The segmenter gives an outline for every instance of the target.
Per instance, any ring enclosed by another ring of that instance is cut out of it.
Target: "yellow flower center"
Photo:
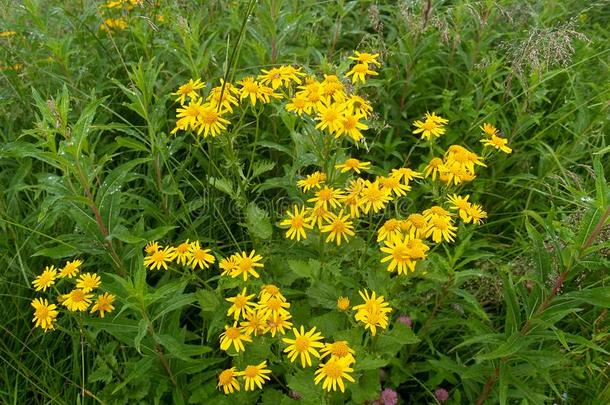
[[[296,337],[294,345],[295,347],[295,351],[301,353],[305,352],[309,349],[310,345],[310,341],[308,337],[304,336],[301,336],[297,338]]]
[[[335,219],[332,224],[332,228],[333,232],[338,233],[343,233],[346,229],[347,227],[345,223],[340,219]]]
[[[342,123],[344,129],[349,131],[355,129],[358,122],[358,121],[359,120],[352,116],[346,116]]]
[[[205,261],[206,259],[207,254],[205,251],[201,249],[198,249],[193,252],[193,257],[198,261]]]
[[[82,290],[76,289],[78,290],[73,290],[70,296],[71,301],[75,303],[82,302],[85,300],[85,294]]]
[[[273,311],[277,311],[281,309],[282,307],[282,302],[279,300],[275,298],[271,298],[271,299],[267,301],[266,306]]]
[[[323,368],[325,369],[325,373],[328,377],[329,378],[333,379],[337,379],[341,377],[343,372],[343,368],[339,365],[337,361],[332,361],[332,360]]]
[[[295,228],[300,228],[302,227],[304,222],[304,218],[303,217],[299,215],[300,216],[294,216],[291,220],[291,226]]]
[[[327,201],[331,199],[333,194],[332,190],[328,188],[324,188],[318,192],[318,196],[319,200],[323,201]]]
[[[330,352],[333,355],[340,358],[347,356],[349,353],[349,347],[343,342],[336,342],[332,344]]]
[[[392,256],[395,261],[402,261],[406,259],[408,255],[408,251],[406,247],[401,245],[399,245],[394,248],[392,252]]]
[[[244,376],[247,378],[253,378],[259,375],[259,371],[257,367],[255,366],[247,366],[245,370],[244,371]]]
[[[214,124],[218,119],[218,113],[213,110],[208,109],[201,111],[201,112],[198,116],[202,123],[209,125]]]
[[[152,261],[156,263],[159,263],[164,262],[165,258],[165,252],[163,251],[156,251],[151,258]]]
[[[176,252],[182,254],[186,253],[190,249],[190,245],[186,243],[183,243],[176,248]]]
[[[243,296],[236,296],[234,302],[235,307],[240,308],[241,308],[245,307],[248,302],[248,301],[247,297]]]
[[[41,319],[45,319],[49,317],[49,311],[48,307],[44,306],[41,306],[36,309],[35,314],[36,318]]]
[[[356,73],[361,73],[359,74],[366,73],[368,69],[368,66],[365,64],[357,64],[353,67],[353,71]]]
[[[227,369],[229,370],[224,370],[219,376],[219,383],[222,385],[229,385],[232,381],[234,377],[234,373],[233,370]]]
[[[244,83],[244,87],[248,93],[256,93],[259,91],[259,87],[258,84],[252,81],[249,81]]]
[[[225,333],[227,338],[233,340],[234,340],[240,337],[241,335],[241,331],[236,327],[231,327],[227,329]]]
[[[251,269],[253,265],[253,261],[248,257],[246,257],[242,259],[239,264],[239,268],[242,272]]]

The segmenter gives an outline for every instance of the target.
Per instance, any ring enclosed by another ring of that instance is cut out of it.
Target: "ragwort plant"
[[[497,34],[518,45],[538,31],[519,36],[513,25],[528,30],[532,20],[553,23],[575,18],[596,35],[597,9],[585,9],[575,16],[558,4],[517,12],[514,4],[408,2],[371,7],[363,2],[254,2],[193,6],[178,2],[121,1],[50,8],[29,0],[17,13],[23,21],[2,31],[4,94],[21,103],[22,109],[2,109],[16,119],[3,122],[2,181],[8,191],[2,197],[3,251],[16,253],[2,258],[12,272],[6,275],[7,319],[1,350],[6,402],[195,403],[221,402],[392,403],[448,402],[453,403],[576,401],[602,403],[608,400],[607,252],[608,228],[607,140],[603,135],[604,93],[586,80],[585,64],[603,74],[602,50],[579,46],[575,63],[546,61],[516,75],[495,44]],[[84,289],[99,289],[97,302]]]

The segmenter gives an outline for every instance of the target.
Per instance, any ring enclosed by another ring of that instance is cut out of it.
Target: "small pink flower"
[[[435,396],[438,402],[439,401],[441,403],[445,402],[449,397],[449,393],[446,389],[442,388],[437,388],[435,391]]]
[[[380,400],[383,404],[384,405],[396,405],[398,401],[398,399],[397,392],[390,388],[387,388],[382,391],[380,396]]]
[[[402,315],[398,317],[397,321],[404,324],[406,326],[410,328],[412,327],[413,323],[412,319],[408,316],[406,315]]]

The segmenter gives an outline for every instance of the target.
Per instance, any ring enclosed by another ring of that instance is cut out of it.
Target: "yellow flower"
[[[190,265],[192,269],[196,269],[198,267],[203,270],[209,268],[210,264],[215,263],[215,257],[211,253],[211,249],[201,249],[199,241],[195,241],[191,243],[190,254],[191,258],[189,262],[189,267]]]
[[[86,311],[91,303],[92,294],[86,294],[83,290],[79,289],[73,289],[70,293],[66,294],[61,297],[63,305],[69,310],[73,312],[78,311]]]
[[[491,139],[482,139],[480,142],[484,144],[486,146],[490,146],[507,154],[513,153],[511,148],[507,146],[508,140],[504,138],[499,137],[495,135],[491,135]]]
[[[352,170],[360,175],[361,171],[370,168],[371,163],[369,162],[361,161],[357,159],[353,158],[349,158],[344,163],[335,165],[335,168],[340,169],[342,173]]]
[[[171,263],[175,257],[175,253],[174,248],[166,247],[167,248],[160,249],[144,258],[144,265],[153,270],[162,268],[166,270],[168,269],[168,263]]]
[[[259,261],[262,260],[262,256],[256,254],[253,249],[249,255],[245,252],[237,253],[236,256],[236,265],[230,275],[233,278],[237,277],[241,275],[246,282],[250,274],[253,278],[258,278],[260,277],[255,268],[262,268],[265,266]]]
[[[381,66],[381,63],[377,61],[377,57],[378,58],[380,54],[378,53],[374,54],[366,53],[362,53],[356,50],[354,56],[350,56],[349,59],[356,61],[363,64],[373,64],[379,67]]]
[[[126,21],[122,18],[115,19],[113,18],[109,18],[104,20],[104,22],[100,25],[100,29],[109,33],[110,33],[111,30],[125,30],[128,26]]]
[[[223,79],[220,79],[221,85],[218,86],[211,89],[210,93],[206,99],[212,107],[213,107],[217,110],[224,111],[233,112],[233,106],[237,106],[239,102],[235,95],[240,93],[231,83],[225,83]]]
[[[348,236],[354,236],[353,226],[352,221],[349,220],[350,217],[349,214],[343,215],[343,210],[341,210],[338,215],[333,214],[331,213],[329,217],[329,223],[321,228],[321,232],[325,233],[330,232],[325,242],[330,242],[335,241],[338,247],[344,239],[347,243]]]
[[[324,348],[320,349],[321,359],[327,356],[344,359],[345,358],[348,364],[354,364],[355,360],[354,356],[355,352],[349,345],[347,341],[337,341],[333,343],[325,343]]]
[[[308,223],[308,218],[306,218],[306,210],[304,206],[300,211],[298,206],[295,203],[294,208],[294,212],[287,211],[288,218],[284,220],[279,224],[282,226],[289,226],[289,228],[286,232],[285,236],[291,239],[295,239],[299,241],[307,238],[307,233],[306,235],[305,229],[311,229],[314,227]]]
[[[426,232],[426,237],[432,236],[432,240],[437,243],[443,242],[443,239],[447,241],[453,242],[456,234],[457,227],[453,226],[452,218],[448,217],[444,217],[436,216],[429,219],[429,224],[428,228]]]
[[[4,37],[6,38],[14,36],[17,34],[15,31],[2,31],[4,32],[0,32],[0,37]]]
[[[318,108],[315,119],[320,122],[316,124],[315,128],[322,130],[326,130],[332,134],[339,129],[344,116],[343,113],[345,106],[341,103],[332,103],[328,97]]]
[[[255,303],[250,301],[256,294],[247,295],[245,286],[243,291],[235,296],[234,297],[226,298],[226,301],[231,302],[233,305],[228,309],[227,316],[233,315],[234,320],[239,320],[240,316],[245,315],[247,310],[251,307],[255,307],[257,305]]]
[[[433,113],[426,112],[425,117],[425,119],[436,123],[439,124],[444,125],[448,123],[448,120],[436,115],[433,111]]]
[[[231,122],[221,117],[224,111],[218,111],[217,107],[210,103],[204,103],[198,110],[196,127],[198,127],[197,133],[199,136],[203,132],[204,139],[209,136],[215,137],[225,130],[227,125]]]
[[[260,86],[253,77],[247,77],[242,80],[237,82],[241,87],[240,90],[240,99],[249,98],[252,105],[255,106],[256,102],[261,96],[261,91]]]
[[[464,220],[465,224],[471,222],[475,224],[479,224],[481,223],[483,219],[487,218],[487,213],[482,209],[481,205],[477,204],[471,204],[467,211],[468,216],[468,220]]]
[[[245,320],[240,323],[241,328],[244,333],[248,335],[252,335],[257,336],[264,334],[267,330],[267,320],[262,314],[257,311],[252,309],[248,309],[244,317]]]
[[[286,110],[290,112],[295,112],[300,116],[304,113],[311,114],[312,110],[312,104],[302,95],[297,95],[291,99],[290,98],[290,102],[286,104]]]
[[[279,93],[275,93],[273,89],[271,87],[261,86],[260,85],[260,89],[259,100],[263,103],[268,103],[273,99],[281,99],[283,96]]]
[[[474,173],[475,169],[475,165],[479,166],[486,167],[482,160],[482,158],[477,155],[458,145],[451,145],[446,152],[445,157],[444,166],[449,170],[455,168],[464,170]]]
[[[428,227],[428,222],[424,216],[420,214],[410,214],[407,218],[401,222],[401,229],[403,233],[408,234],[412,238],[422,239],[425,238],[425,234]]]
[[[37,277],[32,283],[36,291],[46,291],[46,289],[51,287],[55,282],[57,275],[57,269],[52,265],[50,266],[46,266],[42,274]]]
[[[347,110],[352,113],[356,115],[360,115],[366,118],[370,117],[373,111],[372,107],[365,99],[358,95],[352,94],[346,100]]]
[[[436,178],[437,174],[441,175],[441,172],[445,170],[443,164],[443,160],[439,158],[432,158],[424,170],[424,176],[427,177],[432,176],[432,181],[436,180]]]
[[[72,261],[68,261],[65,265],[59,272],[58,277],[62,278],[65,277],[71,278],[80,272],[80,268],[78,268],[82,265],[82,261],[77,259],[77,260]]]
[[[323,103],[324,98],[322,94],[322,89],[321,84],[312,78],[304,85],[297,87],[302,90],[300,91],[295,96],[303,97],[307,100],[313,111],[317,111]]]
[[[359,191],[353,191],[339,199],[343,205],[345,209],[349,208],[349,213],[352,218],[358,218],[360,215],[360,208],[361,204],[360,193]]]
[[[359,292],[365,303],[353,307],[352,309],[357,311],[355,315],[355,320],[364,323],[366,329],[370,329],[372,335],[375,336],[378,328],[386,329],[388,325],[388,313],[392,311],[387,302],[386,303],[383,296],[377,297],[374,290],[370,296],[366,290],[364,290]]]
[[[289,85],[289,82],[293,82],[297,84],[301,83],[301,77],[306,75],[301,72],[301,68],[296,68],[290,65],[281,65],[280,68],[281,74],[284,81],[285,85]]]
[[[390,175],[387,177],[381,176],[377,177],[377,180],[383,189],[387,189],[391,195],[392,192],[398,196],[405,196],[407,192],[411,190],[411,186],[401,183],[401,177],[394,175]]]
[[[394,219],[389,219],[379,228],[377,242],[384,241],[390,239],[394,236],[398,236],[401,235],[401,221]]]
[[[360,142],[364,137],[360,131],[361,130],[367,130],[369,127],[365,124],[360,122],[360,119],[364,116],[348,112],[340,118],[339,123],[336,128],[335,136],[338,137],[344,134],[348,135],[350,138],[356,142]]]
[[[77,282],[76,287],[82,290],[86,293],[90,292],[99,287],[101,281],[100,277],[96,274],[92,273],[83,273]]]
[[[266,374],[270,374],[272,372],[266,366],[266,361],[264,361],[258,365],[248,365],[243,371],[238,373],[238,375],[243,376],[245,380],[244,386],[246,391],[254,390],[256,385],[260,389],[262,389],[262,386],[265,382],[265,380],[270,380],[270,377]]]
[[[340,358],[332,357],[325,363],[319,365],[318,371],[316,369],[314,381],[316,385],[324,379],[322,388],[328,391],[336,391],[337,384],[342,393],[345,391],[345,385],[342,378],[344,378],[349,381],[355,382],[354,378],[347,373],[353,372],[353,369],[349,367],[349,360],[346,358]]]
[[[263,285],[259,294],[260,300],[264,301],[270,298],[277,298],[281,300],[282,301],[286,301],[286,299],[282,294],[279,288],[276,286],[272,284],[267,284],[269,285]]]
[[[429,221],[434,218],[440,217],[443,218],[451,218],[452,214],[443,208],[439,206],[433,206],[423,211],[423,215],[426,220]]]
[[[233,366],[232,368],[223,370],[218,377],[218,383],[217,388],[222,387],[225,394],[233,393],[235,390],[240,391],[240,384],[236,378],[239,374]]]
[[[190,251],[191,249],[191,245],[188,240],[173,248],[176,255],[175,259],[178,264],[182,265],[186,265],[190,261],[192,256]]]
[[[197,90],[205,87],[205,83],[201,82],[201,80],[197,78],[194,82],[192,78],[188,82],[180,86],[177,91],[171,94],[179,97],[176,100],[182,105],[184,105],[187,96],[191,100],[199,98]]]
[[[497,128],[493,125],[488,123],[484,123],[480,128],[481,128],[486,136],[490,137],[498,135],[499,132]]]
[[[274,316],[269,317],[266,321],[265,325],[265,332],[271,332],[272,337],[275,337],[276,333],[283,335],[286,333],[285,328],[291,328],[293,324],[289,320],[292,316],[289,314],[283,314],[281,313]]]
[[[369,65],[364,63],[359,63],[354,65],[350,71],[346,73],[346,77],[353,75],[351,80],[353,85],[360,80],[363,84],[366,82],[366,75],[374,76],[378,76],[378,72],[369,69]]]
[[[36,327],[40,327],[46,332],[54,329],[54,325],[58,312],[56,309],[57,308],[55,304],[49,304],[47,299],[35,298],[31,304],[35,309],[33,321]]]
[[[149,241],[145,247],[145,251],[147,254],[151,254],[157,252],[160,248],[158,242],[154,241]]]
[[[344,86],[336,75],[324,75],[325,78],[321,84],[322,92],[322,96],[331,98],[337,102],[341,102],[345,100]]]
[[[190,129],[195,130],[199,125],[199,119],[200,111],[202,108],[202,99],[196,99],[190,101],[188,105],[182,106],[176,110],[177,114],[176,115],[177,119],[175,128],[171,131],[171,134],[175,134],[179,130],[183,130],[185,131]]]
[[[420,173],[409,168],[404,167],[402,168],[396,169],[392,169],[391,175],[396,176],[401,180],[405,182],[405,185],[409,185],[410,181],[411,181],[416,178],[423,178],[422,173]]]
[[[469,195],[462,197],[456,194],[448,195],[448,201],[451,205],[450,209],[457,210],[460,217],[466,223],[470,222],[469,218],[468,211],[471,205],[468,201]]]
[[[389,262],[387,270],[390,272],[397,271],[399,275],[408,273],[408,271],[415,271],[415,267],[418,260],[424,260],[429,247],[423,243],[420,239],[413,238],[399,234],[395,234],[384,242],[385,246],[381,247],[381,251],[389,255],[381,259],[381,263]]]
[[[235,268],[237,263],[237,259],[236,255],[232,255],[226,258],[222,258],[219,263],[219,267],[222,271],[221,275],[229,275]]]
[[[290,303],[277,297],[269,297],[265,296],[257,305],[257,311],[266,319],[270,317],[274,317],[278,315],[289,316],[291,315],[286,308],[290,308]]]
[[[226,351],[230,348],[231,344],[237,352],[245,351],[243,342],[252,342],[252,340],[248,334],[243,333],[242,329],[238,325],[236,320],[233,325],[234,326],[225,325],[225,330],[220,336],[220,349]]]
[[[327,178],[326,174],[318,171],[317,171],[305,177],[305,179],[297,181],[297,186],[301,188],[305,192],[306,192],[313,188],[321,188],[321,185],[325,182]]]
[[[306,333],[303,326],[300,326],[300,332],[295,328],[292,329],[295,339],[282,338],[283,342],[288,344],[289,346],[284,349],[284,353],[288,353],[288,357],[291,362],[294,362],[299,355],[302,367],[311,366],[312,364],[310,354],[320,359],[320,355],[316,349],[317,348],[321,348],[325,345],[319,340],[324,340],[320,332],[316,332],[316,327],[314,327]]]
[[[382,188],[379,181],[371,182],[365,179],[364,186],[361,191],[360,198],[364,213],[368,213],[372,209],[375,214],[386,206],[385,205],[391,200],[390,190],[386,188]]]
[[[413,134],[417,134],[421,133],[422,138],[430,141],[431,139],[439,137],[445,133],[446,131],[442,124],[438,120],[427,117],[428,118],[424,121],[417,120],[412,123],[416,128],[413,132]]]
[[[115,300],[115,296],[106,292],[103,294],[98,296],[96,301],[91,310],[91,313],[98,311],[101,318],[104,318],[105,312],[111,312],[115,309],[113,305]]]
[[[346,311],[348,310],[350,306],[350,302],[349,298],[341,296],[337,300],[337,308],[341,311]]]
[[[332,217],[332,213],[322,204],[317,204],[312,208],[308,209],[307,214],[312,225],[316,225],[320,229],[323,227],[325,222],[329,221]]]
[[[318,205],[324,206],[325,209],[330,205],[331,208],[336,208],[339,204],[339,200],[343,195],[343,190],[332,188],[334,187],[325,186],[325,187],[316,192],[314,197],[307,200],[308,202],[312,202]]]
[[[271,84],[272,89],[276,89],[283,84],[282,74],[282,70],[279,67],[268,70],[261,69],[262,74],[257,77],[261,83],[266,85]]]

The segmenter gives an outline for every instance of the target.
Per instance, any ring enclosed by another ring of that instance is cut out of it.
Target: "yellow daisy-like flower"
[[[349,298],[342,296],[337,299],[337,308],[341,311],[347,311],[350,307],[350,302]]]
[[[236,377],[240,374],[237,372],[235,367],[231,367],[233,368],[223,370],[218,377],[218,383],[217,388],[223,387],[222,388],[225,394],[233,393],[235,390],[240,391],[240,385]]]
[[[271,370],[268,369],[266,365],[266,361],[263,362],[257,365],[248,365],[243,371],[238,373],[238,375],[243,376],[245,381],[244,386],[246,391],[253,391],[255,388],[255,384],[260,389],[262,389],[262,386],[265,382],[265,380],[270,380],[270,376],[266,375],[271,373]]]
[[[100,29],[109,33],[113,30],[125,30],[128,26],[127,22],[122,18],[118,18],[116,19],[112,18],[108,18],[104,20],[104,22],[100,25]]]
[[[297,181],[297,186],[301,188],[305,192],[306,192],[313,188],[321,188],[321,185],[325,182],[327,178],[326,174],[318,171],[317,171],[305,177],[305,179]]]
[[[312,208],[308,209],[307,214],[312,225],[316,225],[320,230],[324,225],[324,223],[328,222],[332,217],[332,213],[322,204],[317,204]]]
[[[360,207],[362,202],[360,196],[360,192],[353,191],[343,196],[340,201],[343,205],[344,209],[349,209],[349,213],[352,218],[358,218],[360,215]]]
[[[242,80],[237,82],[241,87],[239,90],[240,92],[240,99],[249,98],[252,106],[256,105],[256,101],[260,99],[262,93],[261,88],[258,82],[252,77],[247,77]]]
[[[201,249],[199,241],[195,241],[191,243],[190,256],[192,257],[190,258],[189,265],[192,269],[196,269],[198,267],[203,270],[209,268],[209,266],[215,262],[215,257],[211,253],[211,249]]]
[[[392,310],[382,296],[377,297],[374,290],[370,296],[367,290],[359,291],[359,293],[365,303],[353,307],[352,309],[356,311],[355,318],[356,321],[364,323],[366,329],[370,329],[372,335],[375,336],[378,328],[386,329],[388,325],[388,315]]]
[[[481,157],[474,153],[459,145],[451,145],[446,152],[445,157],[444,166],[449,170],[456,168],[468,171],[474,173],[475,169],[475,165],[485,167],[487,166],[483,162]]]
[[[82,290],[86,293],[90,292],[97,288],[101,283],[101,279],[97,274],[91,273],[83,273],[79,278],[76,284],[76,287]]]
[[[220,346],[221,350],[227,351],[232,345],[237,352],[245,351],[243,342],[253,342],[250,336],[242,331],[242,328],[238,327],[237,321],[235,321],[233,326],[225,325],[225,330],[220,336]]]
[[[265,333],[270,332],[273,338],[278,333],[285,336],[286,331],[285,329],[291,328],[293,324],[288,320],[292,319],[290,314],[280,314],[282,313],[272,316],[266,319],[265,328]]]
[[[286,299],[282,294],[279,288],[276,286],[272,284],[267,284],[269,285],[263,285],[259,294],[260,300],[260,301],[264,301],[269,299],[272,298],[277,298],[282,301],[286,301]]]
[[[284,84],[287,85],[291,82],[293,82],[296,84],[301,84],[301,77],[305,76],[305,74],[301,72],[301,68],[296,68],[291,65],[282,65],[280,67],[281,75],[284,81]]]
[[[276,89],[283,84],[282,72],[281,68],[278,67],[267,70],[261,69],[262,74],[259,75],[258,78],[261,83],[266,85],[271,84],[272,89]]]
[[[342,120],[344,116],[343,113],[345,105],[341,103],[331,102],[330,99],[326,99],[318,108],[315,119],[320,122],[315,125],[316,129],[325,130],[332,134],[339,129]]]
[[[256,304],[250,301],[256,294],[247,295],[245,286],[243,291],[235,296],[234,297],[226,298],[226,301],[231,302],[233,305],[228,309],[227,316],[233,315],[234,319],[237,320],[243,315],[245,315],[247,310],[256,306]]]
[[[394,236],[398,236],[401,235],[401,221],[396,219],[389,219],[379,228],[378,233],[377,242],[381,242],[390,239]]]
[[[364,117],[362,115],[346,112],[340,120],[335,132],[335,137],[339,138],[338,137],[344,134],[348,136],[356,142],[362,141],[364,137],[360,130],[367,130],[369,127],[365,124],[359,121]]]
[[[284,349],[284,353],[288,353],[288,357],[291,362],[294,362],[300,355],[300,361],[303,368],[312,365],[311,359],[311,355],[320,358],[320,353],[315,349],[324,347],[324,344],[320,341],[324,339],[320,332],[316,332],[316,327],[314,327],[306,333],[303,326],[300,326],[300,332],[295,328],[292,329],[295,339],[283,338],[282,341],[290,345]]]
[[[366,75],[372,76],[376,76],[379,74],[376,71],[369,69],[369,65],[365,63],[359,63],[354,65],[351,70],[346,73],[346,77],[352,76],[351,80],[353,85],[359,81],[360,81],[364,84],[366,81]]]
[[[332,357],[325,363],[319,365],[318,371],[316,369],[314,381],[316,385],[323,380],[322,388],[328,391],[336,391],[337,387],[338,386],[342,393],[345,391],[345,385],[343,381],[344,378],[351,382],[355,382],[354,378],[347,373],[353,372],[353,369],[349,367],[349,360],[346,358],[340,358]]]
[[[385,246],[381,247],[381,251],[389,255],[381,259],[381,263],[389,262],[387,270],[390,272],[397,271],[399,275],[408,273],[408,271],[415,271],[415,267],[418,260],[424,260],[429,247],[423,243],[420,239],[413,239],[408,236],[404,236],[397,234],[385,241]]]
[[[191,250],[191,243],[187,240],[174,248],[175,256],[175,260],[178,264],[182,265],[186,265],[190,261],[192,257],[190,250]]]
[[[453,216],[450,212],[439,206],[433,206],[423,211],[423,215],[426,220],[429,221],[434,218],[440,217],[443,218],[450,218]]]
[[[158,242],[154,241],[149,241],[145,247],[145,252],[148,254],[152,254],[156,252],[160,249]]]
[[[402,180],[407,186],[413,179],[417,178],[421,178],[423,177],[422,173],[420,173],[409,168],[403,167],[402,168],[396,169],[392,169],[391,176],[395,176]]]
[[[225,83],[223,79],[220,79],[221,84],[219,86],[212,88],[206,100],[217,110],[231,112],[233,112],[233,106],[237,106],[239,104],[239,100],[234,96],[240,92],[230,83]]]
[[[378,53],[374,54],[356,51],[355,50],[354,56],[350,56],[349,59],[365,64],[373,64],[379,67],[381,66],[381,63],[376,59],[378,58],[380,54]]]
[[[340,169],[342,173],[347,172],[351,170],[359,174],[361,173],[361,170],[365,170],[370,168],[371,163],[369,162],[361,161],[357,159],[353,158],[349,158],[344,162],[340,164],[335,165],[335,168]]]
[[[360,96],[353,94],[346,99],[347,110],[351,112],[356,115],[362,115],[365,119],[370,117],[373,111],[373,107],[366,100]]]
[[[360,194],[362,208],[364,213],[368,213],[372,209],[373,213],[376,213],[385,207],[385,206],[391,199],[391,190],[381,187],[380,181],[371,182],[366,180]]]
[[[290,316],[290,314],[286,308],[290,308],[290,303],[286,302],[286,301],[276,297],[271,297],[266,299],[261,300],[257,306],[257,310],[264,318],[274,317],[278,315]]]
[[[72,261],[68,261],[65,265],[59,272],[58,277],[62,278],[65,277],[71,278],[73,277],[80,272],[80,266],[81,266],[83,262],[82,261],[77,259],[77,260]]]
[[[279,93],[275,93],[273,89],[271,87],[261,86],[260,87],[260,93],[259,100],[263,103],[268,103],[272,101],[272,99],[281,99],[283,96]]]
[[[236,253],[236,265],[233,270],[230,274],[232,278],[237,277],[241,275],[246,282],[250,274],[253,278],[258,278],[260,277],[255,268],[262,268],[265,266],[260,262],[263,256],[257,255],[253,249],[248,256],[247,252]]]
[[[377,177],[377,180],[382,188],[385,189],[399,197],[401,196],[405,196],[407,192],[411,190],[410,186],[401,182],[401,177],[395,175],[391,175],[386,177],[382,176]]]
[[[421,134],[421,138],[429,141],[435,138],[437,138],[444,134],[446,131],[442,124],[437,120],[428,118],[424,121],[417,120],[412,123],[416,128],[413,132],[413,134]]]
[[[225,276],[230,275],[230,274],[235,268],[237,264],[237,260],[236,255],[232,255],[226,258],[222,258],[219,263],[219,268],[222,270],[221,275]]]
[[[407,218],[401,222],[401,230],[404,234],[408,235],[412,238],[423,239],[428,228],[428,222],[425,217],[421,214],[410,214]]]
[[[103,294],[98,296],[95,303],[91,309],[91,313],[98,311],[101,318],[104,318],[106,312],[111,312],[116,308],[112,305],[115,300],[115,296],[106,292]]]
[[[267,320],[262,314],[257,311],[252,309],[248,309],[244,317],[245,320],[240,323],[241,328],[244,333],[248,335],[252,335],[256,336],[263,335],[267,330]]]
[[[168,263],[171,263],[175,257],[175,252],[174,248],[166,247],[167,248],[160,249],[144,258],[144,265],[153,270],[162,268],[166,270],[168,269]]]
[[[198,110],[196,126],[198,127],[197,134],[201,136],[202,132],[205,139],[209,136],[215,137],[225,130],[226,130],[226,125],[230,124],[230,121],[222,117],[223,111],[218,111],[217,107],[210,103],[204,103]]]
[[[439,158],[432,158],[424,170],[424,176],[427,177],[432,176],[432,180],[434,181],[436,180],[436,176],[441,174],[445,169],[443,164],[443,160]]]
[[[437,116],[433,111],[432,113],[426,112],[425,117],[426,120],[432,121],[438,124],[444,125],[448,123],[448,120],[441,117],[442,116]]]
[[[326,242],[330,242],[335,241],[338,247],[340,246],[343,239],[347,242],[349,236],[353,236],[356,234],[353,230],[353,223],[349,220],[351,215],[347,214],[343,215],[343,209],[336,215],[331,213],[329,219],[329,223],[321,228],[321,232],[326,233],[328,232],[329,234],[326,239]]]
[[[194,82],[192,78],[188,82],[180,86],[177,91],[171,94],[179,97],[175,100],[178,101],[183,106],[188,96],[191,101],[200,97],[196,91],[204,87],[205,87],[205,83],[201,82],[201,80],[197,78]]]
[[[340,189],[336,189],[332,187],[326,186],[321,189],[315,192],[315,197],[309,199],[306,201],[315,203],[317,205],[323,205],[326,209],[330,205],[331,208],[335,208],[339,206],[339,199],[343,197],[343,191]]]
[[[331,98],[337,102],[341,102],[345,100],[344,86],[336,75],[328,75],[324,75],[325,78],[321,84],[322,92],[322,96]]]
[[[467,209],[468,221],[464,220],[465,223],[473,222],[471,223],[475,224],[479,224],[481,223],[483,219],[487,218],[487,214],[483,209],[481,205],[477,204],[471,204],[471,206]]]
[[[291,99],[289,103],[287,103],[285,107],[287,111],[295,113],[300,116],[304,113],[311,114],[312,110],[312,105],[305,96],[301,95],[297,95]]]
[[[480,127],[484,134],[485,135],[489,137],[496,136],[498,135],[499,131],[494,125],[487,123],[485,123]]]
[[[40,327],[46,332],[54,329],[54,325],[58,313],[56,304],[49,304],[47,299],[35,298],[31,304],[34,309],[34,316],[33,320],[35,327]]]
[[[52,265],[50,266],[46,266],[42,274],[37,277],[32,283],[36,291],[46,291],[46,289],[51,287],[55,282],[57,275],[57,269]]]
[[[306,216],[306,208],[302,207],[299,211],[299,207],[295,204],[293,208],[295,212],[287,211],[288,218],[284,220],[279,224],[282,226],[289,226],[289,229],[286,231],[285,236],[290,239],[295,239],[299,241],[307,238],[307,233],[306,235],[305,229],[311,229],[314,227],[308,222],[308,218]]]
[[[320,350],[321,358],[328,356],[339,358],[346,358],[349,364],[354,364],[355,360],[354,356],[355,352],[349,345],[347,341],[337,341],[333,343],[325,343],[324,347]]]
[[[457,227],[453,226],[453,222],[451,218],[447,217],[442,217],[438,216],[430,219],[428,228],[426,232],[426,237],[432,237],[432,239],[435,243],[439,243],[444,240],[449,242],[453,242],[456,234]]]
[[[196,99],[190,101],[188,105],[177,108],[176,113],[177,111],[176,117],[177,119],[175,128],[171,131],[171,134],[175,134],[179,130],[183,130],[185,131],[191,129],[196,130],[199,125],[199,119],[200,111],[202,108],[202,99]]]
[[[470,222],[468,211],[471,205],[471,204],[468,200],[470,196],[468,195],[462,197],[456,194],[448,195],[447,199],[451,206],[450,208],[454,210],[458,210],[458,214],[462,220],[466,223]]]
[[[82,290],[77,288],[66,294],[61,297],[62,303],[67,309],[73,312],[78,311],[86,311],[91,303],[92,294],[87,294]]]
[[[508,140],[504,138],[496,136],[497,135],[492,135],[491,138],[487,139],[482,139],[480,142],[484,144],[486,146],[490,146],[507,154],[513,153],[511,148],[507,146],[508,142]]]

